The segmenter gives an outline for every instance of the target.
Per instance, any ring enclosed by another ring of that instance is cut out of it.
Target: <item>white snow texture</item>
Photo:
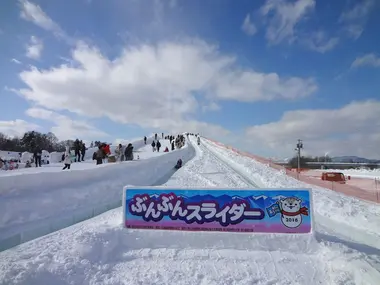
[[[217,145],[202,137],[200,146],[191,135],[190,140],[183,149],[167,153],[153,153],[149,144],[145,146],[140,143],[138,153],[141,160],[95,166],[89,162],[87,168],[74,163],[71,171],[51,171],[51,167],[42,167],[36,172],[27,175],[21,170],[15,170],[6,176],[0,176],[0,240],[18,237],[20,242],[29,240],[27,234],[40,237],[0,252],[0,284],[54,285],[75,284],[104,284],[108,285],[125,284],[199,284],[203,285],[226,284],[266,284],[327,284],[364,284],[373,285],[380,284],[380,206],[375,204],[300,182],[279,171]],[[314,235],[288,235],[144,230],[130,230],[122,227],[122,207],[103,212],[121,204],[122,187],[126,185],[158,185],[174,187],[220,187],[313,188],[313,194],[315,225]],[[186,162],[182,168],[174,173],[172,169],[179,157]],[[84,214],[91,218],[54,232],[66,220],[68,225],[84,219]],[[162,140],[162,152],[169,142]]]

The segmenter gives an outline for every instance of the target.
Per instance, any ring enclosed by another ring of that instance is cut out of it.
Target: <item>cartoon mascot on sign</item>
[[[281,220],[284,225],[288,228],[296,228],[300,226],[302,222],[302,215],[308,216],[308,209],[305,207],[301,207],[302,200],[294,197],[287,197],[289,198],[282,199],[278,201],[277,202],[279,206],[281,215]]]

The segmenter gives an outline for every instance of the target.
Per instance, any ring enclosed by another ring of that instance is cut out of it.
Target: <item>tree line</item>
[[[39,132],[35,131],[29,131],[23,134],[25,135],[18,137],[10,137],[0,132],[0,150],[6,151],[25,152],[34,152],[35,148],[38,147],[49,152],[57,151],[58,152],[64,152],[67,145],[72,146],[74,141],[70,140],[60,141],[58,139],[52,132],[44,133]]]
[[[67,145],[72,148],[74,144],[74,140],[66,140],[60,141],[53,132],[43,133],[35,131],[30,131],[23,134],[25,135],[18,137],[10,137],[0,132],[0,150],[5,151],[25,152],[25,151],[33,153],[37,145],[41,150],[45,150],[49,152],[64,152]],[[89,148],[97,147],[104,142],[99,141],[95,141],[90,144]]]
[[[332,162],[332,158],[328,156],[317,156],[313,157],[309,156],[301,156],[300,159],[300,167],[302,168],[306,167],[306,163],[311,162]],[[298,164],[298,158],[299,157],[295,156],[288,161],[289,167],[296,168],[297,168]]]

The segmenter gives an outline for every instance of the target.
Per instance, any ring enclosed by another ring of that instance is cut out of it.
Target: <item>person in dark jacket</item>
[[[131,143],[129,143],[125,150],[125,154],[126,160],[133,160],[133,148],[134,148]]]
[[[175,169],[178,169],[182,167],[182,159],[178,159],[176,166],[175,164]]]
[[[156,145],[154,140],[151,145],[153,150],[153,153],[156,149]]]
[[[103,162],[104,157],[105,159],[105,154],[103,148],[103,147],[101,144],[98,148],[97,152],[96,153],[96,165],[102,164]]]
[[[35,149],[33,157],[34,157],[35,166],[38,167],[38,166],[41,167],[41,165],[42,151],[39,147],[35,147],[37,148]]]
[[[77,138],[74,143],[75,159],[75,161],[79,162],[81,161],[80,156],[80,149],[81,149],[79,140]]]
[[[171,142],[171,148],[173,152],[175,149],[175,142],[173,139]]]
[[[82,143],[81,153],[82,157],[81,156],[81,161],[84,161],[84,159],[86,151],[86,147],[85,143]]]
[[[159,152],[161,145],[160,141],[158,139],[157,141],[156,145],[157,149],[158,153]]]
[[[157,132],[155,135],[155,140],[157,140]]]
[[[144,138],[144,142],[146,146],[147,141],[147,137],[145,135]]]

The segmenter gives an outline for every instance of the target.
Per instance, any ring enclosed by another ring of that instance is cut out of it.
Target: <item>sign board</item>
[[[258,233],[289,233],[296,234],[312,232],[313,215],[312,210],[312,195],[310,189],[237,189],[215,188],[193,188],[189,189],[179,188],[149,187],[123,187],[123,216],[125,228],[202,231],[254,232]]]

